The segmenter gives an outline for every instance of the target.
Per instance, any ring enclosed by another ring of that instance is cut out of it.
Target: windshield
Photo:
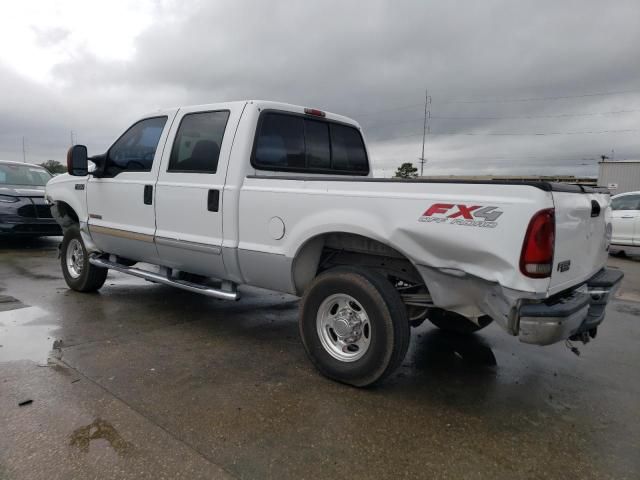
[[[45,169],[31,165],[4,164],[0,163],[0,185],[15,185],[38,186],[44,186],[53,176]]]

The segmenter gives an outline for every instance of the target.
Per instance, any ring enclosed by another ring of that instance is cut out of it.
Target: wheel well
[[[51,210],[52,214],[55,219],[61,226],[65,230],[71,226],[75,224],[79,224],[79,218],[77,214],[74,210],[70,205],[66,203],[61,201],[57,201],[52,205]]]
[[[408,258],[398,251],[379,241],[361,235],[339,232],[323,234],[315,237],[306,242],[299,250],[293,262],[293,281],[298,295],[302,295],[313,279],[320,273],[329,268],[341,265],[357,265],[376,270],[390,278],[412,284],[419,284],[423,282],[415,267]]]

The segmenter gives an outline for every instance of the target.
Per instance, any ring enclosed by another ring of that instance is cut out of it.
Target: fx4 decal
[[[492,206],[439,203],[435,203],[430,206],[422,215],[419,219],[420,222],[441,223],[476,227],[493,228],[498,226],[497,220],[503,213],[498,207]]]

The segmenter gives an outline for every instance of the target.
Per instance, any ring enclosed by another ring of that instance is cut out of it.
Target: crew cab
[[[611,231],[610,197],[606,191],[579,186],[539,182],[412,180],[375,178],[359,124],[350,118],[310,108],[265,101],[240,101],[157,111],[136,121],[105,153],[88,159],[86,147],[79,145],[68,150],[68,173],[49,181],[45,192],[53,214],[65,231],[61,249],[61,268],[68,286],[83,293],[101,288],[110,269],[222,299],[238,300],[243,283],[300,296],[299,333],[310,360],[325,376],[349,384],[363,387],[382,380],[401,364],[409,344],[410,328],[428,320],[441,329],[471,334],[494,322],[524,343],[546,345],[569,339],[589,341],[603,320],[605,307],[623,277],[620,271],[605,268]]]

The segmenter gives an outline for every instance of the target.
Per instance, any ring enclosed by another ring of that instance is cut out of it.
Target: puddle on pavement
[[[105,442],[119,455],[123,456],[131,452],[132,448],[132,444],[123,439],[117,430],[108,422],[99,417],[90,424],[74,430],[70,437],[70,445],[76,447],[84,453],[89,453],[92,448],[101,448]]]
[[[61,358],[62,342],[54,337],[52,333],[59,326],[42,322],[47,318],[48,312],[38,307],[25,307],[6,311],[0,311],[0,362],[20,360],[31,360],[40,364],[48,364]]]

